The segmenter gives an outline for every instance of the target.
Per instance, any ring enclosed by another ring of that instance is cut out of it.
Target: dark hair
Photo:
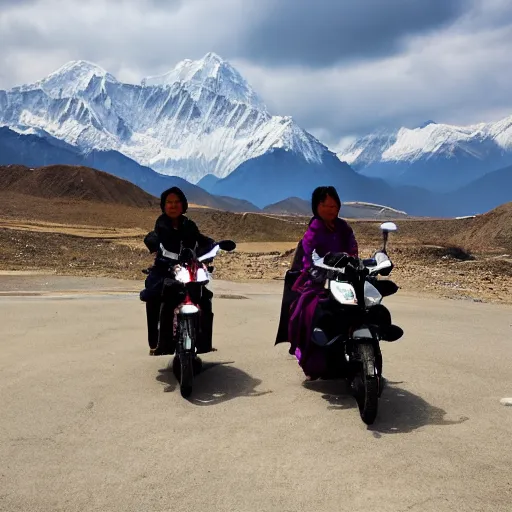
[[[182,204],[183,209],[183,213],[186,213],[188,206],[188,201],[185,195],[181,189],[175,186],[164,191],[161,195],[160,200],[160,204],[162,212],[166,211],[165,210],[165,203],[167,198],[169,194],[174,194],[178,196]]]
[[[321,202],[325,201],[328,196],[332,198],[337,204],[340,209],[341,207],[341,201],[338,194],[336,190],[333,186],[322,186],[315,189],[312,195],[312,211],[314,216],[317,217],[318,215],[318,207]]]

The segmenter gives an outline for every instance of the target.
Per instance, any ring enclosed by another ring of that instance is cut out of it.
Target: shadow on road
[[[193,390],[189,401],[196,405],[202,406],[215,405],[239,397],[257,397],[271,393],[271,391],[258,391],[254,389],[260,385],[262,381],[253,377],[241,370],[231,365],[233,361],[227,362],[203,362],[203,367],[201,373],[194,378]],[[170,365],[168,368],[159,370],[159,375],[156,377],[158,381],[167,384],[165,391],[170,392],[180,387],[172,372]]]
[[[303,387],[309,390],[322,393],[322,398],[330,404],[328,407],[329,410],[338,410],[356,408],[357,406],[356,402],[352,396],[344,380],[332,379],[334,380],[325,380],[307,381],[303,382]]]
[[[380,399],[378,416],[374,424],[367,428],[374,433],[374,437],[380,437],[381,434],[409,433],[417,429],[428,425],[443,426],[455,425],[463,423],[469,419],[468,417],[461,417],[456,420],[449,420],[445,419],[446,411],[430,404],[420,397],[410,392],[399,387],[396,387],[388,383]]]
[[[159,372],[156,378],[157,381],[162,383],[166,385],[163,392],[172,392],[178,387],[178,383],[172,371],[172,358],[168,366],[165,368],[159,369],[158,372]]]
[[[409,433],[419,428],[429,425],[444,426],[461,424],[470,418],[462,417],[456,420],[445,420],[446,411],[430,404],[420,397],[395,385],[402,382],[395,383],[388,381],[380,399],[378,415],[374,424],[368,427],[369,431],[373,432],[374,437],[379,438],[383,434]],[[320,380],[318,381],[306,382],[302,385],[307,389],[321,393],[323,398],[329,403],[328,410],[357,409],[357,404],[344,380]]]

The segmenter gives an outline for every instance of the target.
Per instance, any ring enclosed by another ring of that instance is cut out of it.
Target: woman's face
[[[178,218],[183,212],[183,205],[178,195],[172,193],[167,196],[165,203],[164,210],[166,215],[172,219]]]
[[[331,196],[326,196],[325,200],[319,203],[318,210],[318,216],[326,222],[332,222],[338,217],[340,208],[335,200]]]

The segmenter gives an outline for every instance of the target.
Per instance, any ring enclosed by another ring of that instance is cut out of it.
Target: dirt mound
[[[17,222],[29,221],[38,223],[42,222],[82,226],[99,226],[111,228],[137,228],[149,230],[153,228],[156,218],[161,212],[159,206],[149,207],[143,207],[127,206],[122,204],[104,203],[66,198],[52,198],[38,197],[7,191],[0,190],[0,221]]]
[[[394,221],[398,227],[398,232],[391,235],[391,239],[392,243],[404,243],[424,245],[425,244],[444,246],[452,246],[458,244],[458,237],[468,229],[472,225],[473,219],[427,219],[423,220],[413,219],[395,219]],[[357,238],[370,243],[376,243],[380,244],[382,239],[382,234],[379,227],[383,220],[359,220],[347,219],[354,230]]]
[[[459,244],[471,250],[487,250],[493,248],[500,248],[506,251],[512,251],[512,201],[498,207],[485,214],[475,217],[467,228],[455,238]]]
[[[32,169],[24,166],[14,165],[0,166],[0,190],[47,198],[65,198],[117,204],[128,206],[147,207],[158,205],[158,200],[135,185],[107,173],[86,167],[63,165],[54,165]]]
[[[310,202],[304,200],[296,197],[291,197],[289,198],[267,206],[263,210],[263,212],[276,214],[297,215],[311,215],[311,207]]]
[[[245,213],[246,212],[257,212],[261,210],[256,206],[250,202],[245,200],[231,197],[227,196],[218,196],[210,195],[215,200],[209,205],[207,204],[207,206],[228,211]],[[201,204],[205,204],[207,203],[199,203]]]
[[[193,219],[204,233],[218,240],[228,238],[240,242],[259,242],[276,241],[281,242],[290,241],[294,242],[299,240],[303,235],[307,227],[307,221],[303,219],[287,219],[256,213],[249,213],[239,214],[212,210],[208,211],[202,210],[190,211],[188,216]]]

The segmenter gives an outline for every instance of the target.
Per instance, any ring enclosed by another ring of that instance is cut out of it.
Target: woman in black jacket
[[[175,289],[170,293],[167,287],[165,302],[161,301],[164,279],[174,277],[169,274],[169,260],[173,260],[177,263],[182,250],[187,248],[203,254],[208,251],[214,246],[214,240],[200,233],[196,224],[184,215],[188,208],[188,201],[182,190],[177,187],[173,187],[164,191],[161,195],[160,205],[163,212],[156,221],[154,230],[145,237],[144,241],[151,253],[156,253],[155,262],[145,282],[146,288],[141,292],[140,297],[146,304],[148,335],[148,341],[150,349],[150,355],[161,355],[175,352],[174,348],[167,343],[171,338],[174,307],[178,305],[181,299],[182,288],[177,282]],[[202,324],[210,336],[211,344],[211,326],[213,319],[211,304],[211,292],[205,289],[206,295],[201,302]],[[163,335],[159,337],[159,320],[160,322],[160,331]]]

